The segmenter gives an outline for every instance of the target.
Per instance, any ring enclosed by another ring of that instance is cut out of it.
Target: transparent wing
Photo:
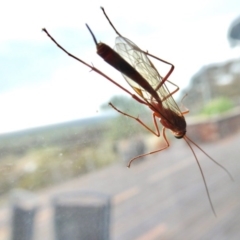
[[[120,36],[116,38],[116,43],[115,47],[118,53],[134,68],[140,73],[145,80],[149,82],[153,89],[156,90],[159,96],[162,101],[162,104],[165,109],[170,109],[174,112],[179,116],[183,115],[182,114],[178,106],[172,97],[166,85],[162,83],[162,78],[156,69],[153,64],[145,53],[143,53],[141,49],[131,41],[128,39]],[[124,78],[135,91],[138,95],[149,102],[153,101],[150,93],[145,89],[138,85],[136,81],[134,81],[125,75],[123,74]]]

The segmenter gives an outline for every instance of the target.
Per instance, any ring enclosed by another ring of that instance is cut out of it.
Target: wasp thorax
[[[109,51],[113,50],[109,47],[109,46],[105,44],[100,42],[100,43],[97,44],[97,54],[101,56],[103,58],[107,57],[105,56],[108,55]]]

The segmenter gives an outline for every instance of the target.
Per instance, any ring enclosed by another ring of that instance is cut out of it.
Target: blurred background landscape
[[[107,1],[101,2],[114,24],[122,34],[141,46],[146,47],[153,54],[173,63],[176,69],[170,80],[181,87],[175,98],[182,110],[187,107],[190,111],[186,118],[188,124],[187,135],[216,160],[225,166],[235,176],[235,182],[228,181],[226,174],[208,160],[203,165],[218,217],[217,221],[212,214],[200,174],[196,176],[198,171],[193,155],[183,140],[174,139],[170,132],[167,136],[171,146],[166,151],[135,161],[130,170],[125,167],[130,159],[138,155],[161,148],[164,144],[163,140],[146,131],[140,124],[113,111],[107,103],[111,102],[122,111],[139,118],[154,130],[151,111],[127,96],[106,80],[68,58],[39,30],[45,26],[56,39],[72,52],[87,62],[94,65],[129,89],[121,76],[96,57],[95,47],[92,41],[82,23],[88,21],[99,41],[113,39],[111,29],[100,11],[98,2],[94,1],[88,6],[78,6],[77,2],[73,1],[73,6],[84,7],[66,20],[62,21],[62,15],[73,10],[69,5],[67,9],[61,3],[56,11],[54,1],[44,11],[45,17],[36,14],[43,6],[39,3],[33,4],[28,1],[23,3],[33,11],[27,17],[33,17],[32,25],[23,20],[23,34],[16,30],[20,26],[10,23],[3,31],[5,37],[1,38],[0,59],[2,68],[0,75],[0,106],[1,110],[0,133],[0,239],[14,239],[13,206],[19,201],[15,194],[17,188],[32,194],[36,197],[38,212],[35,217],[34,224],[27,229],[34,229],[34,234],[28,239],[43,239],[42,231],[46,232],[45,239],[54,239],[54,215],[50,200],[60,192],[93,191],[110,195],[112,206],[110,211],[111,219],[109,226],[110,239],[217,239],[239,239],[240,235],[238,230],[240,206],[239,202],[240,182],[239,176],[240,110],[240,20],[237,1],[226,1],[220,7],[215,0],[194,5],[187,1],[189,12],[157,16],[154,3],[146,13],[146,6],[140,2],[139,9],[131,20],[134,6],[130,6],[126,9],[121,5],[122,13],[117,13],[114,5]],[[162,3],[164,13],[170,11],[171,5]],[[208,158],[198,151],[199,160]],[[125,21],[130,21],[133,25],[127,29]],[[160,66],[160,72],[166,72],[165,66]],[[164,19],[170,22],[163,25]],[[29,199],[27,194],[22,201]]]

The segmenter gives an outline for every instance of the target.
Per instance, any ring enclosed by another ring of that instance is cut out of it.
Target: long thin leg
[[[154,112],[153,114],[153,120],[155,128],[157,132],[155,132],[151,129],[138,118],[135,117],[123,112],[118,109],[111,103],[108,104],[114,109],[121,114],[122,114],[137,121],[138,122],[149,131],[158,137],[160,137],[160,134],[156,119],[156,116]]]
[[[144,53],[158,60],[171,66],[170,70],[169,71],[166,75],[162,80],[158,87],[157,86],[156,92],[160,87],[161,89],[161,87],[171,74],[172,73],[174,69],[174,65],[168,62],[153,55],[147,52],[140,50]],[[116,33],[118,35],[121,37],[123,37],[116,29],[109,18],[105,11],[103,7],[101,7],[102,10],[109,23]]]
[[[168,80],[166,80],[167,82],[175,86],[177,88],[175,90],[161,100],[164,101],[170,97],[178,91],[179,91],[179,86],[178,86],[172,82]]]
[[[190,111],[188,109],[185,111],[180,113],[183,115],[188,114]]]
[[[45,28],[42,29],[47,35],[57,46],[59,48],[63,51],[69,56],[80,62],[88,67],[93,71],[101,75],[120,88],[127,93],[133,98],[140,103],[147,105],[149,105],[144,101],[142,100],[134,94],[133,94],[130,92],[125,88],[120,85],[112,79],[106,75],[98,69],[93,66],[90,65],[77,57],[70,53],[59,44],[48,32]]]
[[[165,127],[163,127],[162,132],[163,137],[166,143],[166,146],[158,150],[154,151],[144,154],[138,156],[133,158],[133,159],[130,160],[127,166],[129,169],[130,167],[132,162],[139,158],[152,154],[159,152],[163,150],[164,150],[170,146],[170,145],[166,137],[165,132]]]
[[[116,29],[110,20],[103,7],[100,7],[103,12],[109,23],[116,33],[118,35],[122,37],[122,36]]]
[[[181,100],[181,109],[182,107],[185,108],[185,111],[181,113],[184,115],[184,114],[188,114],[189,113],[189,109],[184,106],[183,101],[184,99],[187,95],[187,93],[186,93]]]
[[[174,70],[174,68],[175,68],[173,64],[164,60],[153,55],[148,52],[144,51],[140,50],[147,55],[160,61],[171,66],[169,71],[166,75],[162,80],[157,89],[157,90],[161,88],[161,87],[169,77]]]

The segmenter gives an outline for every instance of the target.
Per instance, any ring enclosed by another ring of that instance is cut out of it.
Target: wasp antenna
[[[110,20],[103,7],[100,7],[103,12],[109,23],[116,33],[117,34],[120,36],[122,36],[116,29]]]
[[[217,217],[216,213],[214,209],[213,204],[211,200],[211,199],[207,185],[204,174],[203,173],[201,166],[195,153],[192,147],[188,141],[190,139],[184,137],[184,138],[186,142],[190,148],[194,156],[200,170],[200,174],[201,173],[204,184],[207,194],[210,205],[213,212],[215,216],[216,217]]]
[[[223,169],[228,175],[231,180],[234,181],[234,178],[233,177],[227,169],[215,160],[209,155],[200,147],[188,137],[185,135],[185,140],[187,139],[189,141],[193,144],[201,151],[211,160],[217,165]]]
[[[95,36],[92,31],[88,25],[87,23],[86,26],[88,29],[93,38],[94,41],[97,47],[98,43]]]

